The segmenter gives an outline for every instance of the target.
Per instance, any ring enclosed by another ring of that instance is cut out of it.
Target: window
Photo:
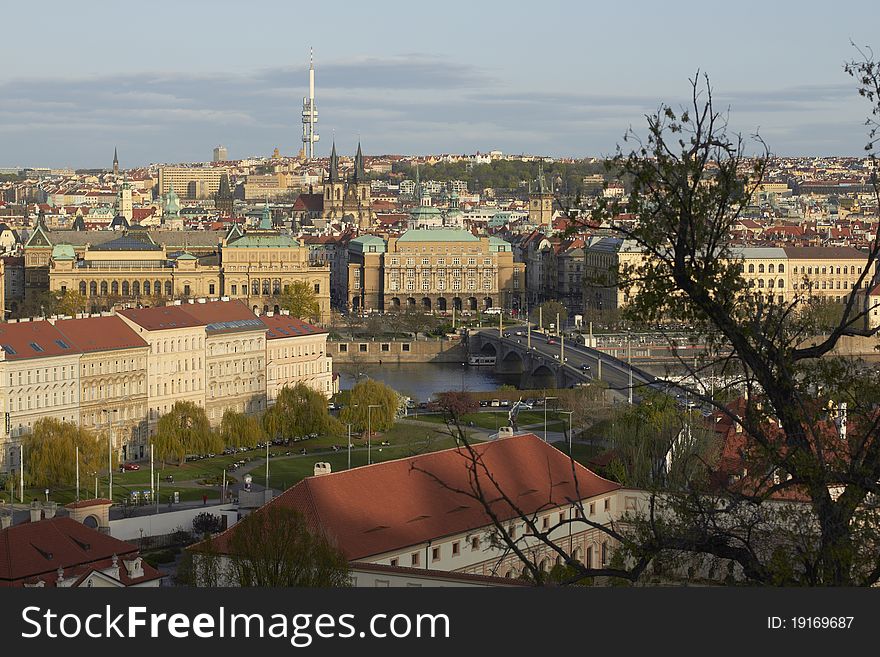
[[[471,546],[471,550],[478,550],[480,547],[480,538],[477,536],[473,537],[472,537],[470,542]]]
[[[359,352],[364,353],[368,351],[368,345],[365,343],[360,343],[359,346]]]
[[[319,294],[320,294],[320,285],[319,283],[315,283],[314,286],[314,293]]]
[[[341,343],[337,346],[339,347],[339,352],[342,353],[346,353],[348,350],[348,345],[343,343]]]
[[[388,343],[382,343],[381,346],[381,351],[384,352],[389,352],[390,350],[390,344]]]
[[[590,503],[589,508],[589,513],[591,516],[595,514],[595,503]]]
[[[238,285],[235,284],[231,285],[231,295],[235,296],[236,294],[237,296],[237,286]]]
[[[420,564],[420,554],[419,552],[415,552],[411,554],[411,565],[415,567],[419,566]]]
[[[603,502],[604,507],[604,511],[610,511],[610,498],[606,498]]]
[[[440,560],[440,549],[439,547],[435,547],[433,548],[432,549],[432,561],[435,562]]]
[[[393,567],[397,567],[398,565],[398,559],[396,558],[390,560],[390,565]]]
[[[456,556],[460,554],[460,543],[461,542],[457,541],[452,544],[452,556]]]
[[[401,348],[403,352],[410,352],[410,347],[412,346],[408,343],[405,343],[401,345]]]
[[[636,511],[636,498],[628,496],[625,499],[625,511]]]
[[[608,553],[608,545],[606,540],[601,545],[601,564],[603,567],[607,565]]]

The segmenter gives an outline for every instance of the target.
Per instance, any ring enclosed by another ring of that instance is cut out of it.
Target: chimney
[[[224,296],[220,298],[220,300],[226,302],[230,300],[230,297],[226,296]]]
[[[34,523],[41,521],[42,510],[39,501],[35,499],[31,502],[30,509],[30,522]]]
[[[205,298],[199,298],[198,301],[199,304],[205,304],[207,301],[207,299]]]
[[[320,476],[330,474],[332,470],[330,462],[317,462],[314,466],[314,476]]]
[[[6,513],[5,509],[0,515],[0,530],[5,529],[10,527],[12,522],[12,516],[11,511]]]
[[[57,503],[50,501],[42,504],[45,519],[50,519],[55,517],[57,508]]]

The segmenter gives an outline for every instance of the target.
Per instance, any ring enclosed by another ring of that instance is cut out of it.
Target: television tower
[[[315,101],[314,65],[313,62],[313,51],[310,47],[309,86],[309,95],[303,99],[302,121],[303,127],[303,134],[302,139],[304,151],[308,159],[314,159],[314,144],[319,141],[319,135],[314,131],[318,116]]]

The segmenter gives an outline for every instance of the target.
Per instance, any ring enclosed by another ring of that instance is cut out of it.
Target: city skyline
[[[663,102],[675,104],[687,98],[689,78],[699,69],[710,75],[719,108],[730,108],[732,127],[747,136],[758,129],[776,155],[862,155],[866,108],[842,64],[857,54],[848,42],[871,43],[866,18],[878,12],[866,2],[849,3],[850,9],[743,3],[734,10],[713,10],[711,19],[685,7],[680,16],[642,2],[627,8],[546,2],[542,13],[503,10],[495,2],[475,7],[452,1],[442,13],[394,2],[378,8],[310,9],[309,28],[288,37],[299,8],[256,2],[251,9],[257,18],[270,9],[274,20],[234,21],[230,2],[173,7],[167,1],[156,4],[157,21],[142,20],[125,7],[97,1],[84,9],[49,2],[58,26],[46,26],[37,48],[29,31],[9,31],[9,51],[28,54],[0,72],[0,90],[6,102],[0,112],[0,166],[110,167],[113,147],[118,145],[122,169],[162,162],[209,161],[212,147],[224,143],[233,159],[270,154],[276,146],[286,155],[295,155],[301,146],[301,102],[308,89],[309,46],[315,49],[319,141],[315,155],[326,157],[334,136],[340,153],[353,153],[359,138],[367,154],[468,153],[493,150],[564,157],[611,155],[629,126],[641,132],[645,115]],[[19,24],[27,12],[23,7],[10,7],[10,24]],[[73,49],[61,35],[88,29]],[[186,34],[219,34],[213,43]],[[149,47],[136,47],[138,34],[149,39]]]

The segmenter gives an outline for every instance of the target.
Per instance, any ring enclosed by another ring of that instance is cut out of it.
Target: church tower
[[[553,212],[553,203],[554,195],[547,187],[544,179],[543,162],[539,162],[538,173],[536,184],[536,191],[530,191],[529,198],[529,223],[540,226],[550,226],[552,222]]]
[[[362,229],[369,228],[372,223],[372,210],[371,187],[369,182],[366,177],[365,171],[364,160],[361,146],[359,141],[354,163],[354,169],[351,184],[349,187],[349,195],[353,196],[352,210],[356,208],[358,226]]]
[[[126,177],[118,194],[117,201],[117,215],[123,216],[130,223],[133,217],[132,192],[131,187]]]
[[[334,141],[330,155],[329,174],[324,183],[324,216],[328,219],[341,219],[345,193],[345,185],[339,174],[339,163]]]
[[[218,192],[215,198],[215,206],[218,211],[223,216],[229,217],[233,216],[234,197],[232,192],[228,174],[224,172],[220,179]]]
[[[119,164],[117,150],[115,146],[114,150],[113,169],[113,174],[118,177],[119,171]]]

